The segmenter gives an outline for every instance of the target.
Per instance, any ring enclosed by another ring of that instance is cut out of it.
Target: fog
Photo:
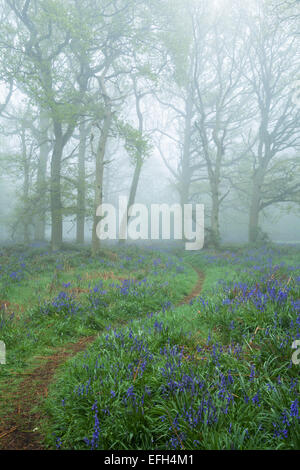
[[[0,0],[0,450],[100,450],[98,462],[135,467],[138,463],[202,464],[200,450],[300,450],[299,377],[300,345],[300,0]]]
[[[59,0],[1,0],[0,5],[1,30],[0,47],[0,243],[50,243],[53,250],[60,250],[65,242],[87,244],[95,255],[103,243],[96,232],[102,218],[96,212],[103,202],[117,206],[120,195],[128,198],[128,208],[137,202],[150,208],[152,204],[203,204],[205,208],[205,245],[217,248],[223,245],[272,242],[296,244],[300,242],[300,111],[299,2],[290,0],[215,1],[189,0],[140,1],[136,0],[93,1]]]

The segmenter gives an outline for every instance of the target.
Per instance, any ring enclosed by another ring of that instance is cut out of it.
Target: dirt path
[[[88,344],[94,341],[95,336],[83,338],[76,343],[69,343],[51,356],[45,357],[46,361],[32,371],[24,374],[26,378],[19,384],[16,391],[14,411],[10,415],[6,417],[5,421],[0,423],[0,449],[5,450],[41,450],[44,448],[42,443],[43,439],[39,433],[38,424],[43,417],[40,413],[31,411],[47,396],[48,388],[59,365],[86,348]]]
[[[83,338],[76,343],[70,343],[66,345],[51,356],[45,357],[46,361],[32,371],[24,373],[25,379],[20,383],[15,391],[14,411],[8,415],[4,421],[0,422],[0,449],[5,450],[44,450],[43,437],[39,432],[39,424],[45,417],[38,412],[32,411],[35,407],[39,408],[41,401],[47,397],[48,387],[52,381],[58,366],[65,362],[70,358],[85,349],[91,343],[95,340],[95,336]],[[198,280],[191,293],[186,296],[178,305],[188,304],[195,297],[201,294],[204,277],[203,272],[197,271],[198,275]]]
[[[198,280],[191,293],[186,296],[179,304],[180,305],[188,304],[194,298],[200,295],[202,290],[204,280],[205,276],[204,273],[198,270],[191,266],[197,273],[198,275]]]

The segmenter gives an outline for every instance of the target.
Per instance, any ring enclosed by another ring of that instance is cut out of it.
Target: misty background
[[[101,243],[96,234],[97,222],[96,209],[103,201],[117,205],[119,196],[128,196],[130,206],[135,203],[199,203],[205,205],[206,245],[217,247],[224,243],[300,242],[300,109],[299,2],[295,0],[252,0],[245,3],[237,0],[161,0],[157,1],[121,0],[0,0],[0,241],[30,244],[50,241],[54,250],[60,249],[64,241],[91,245],[93,254],[98,251]]]

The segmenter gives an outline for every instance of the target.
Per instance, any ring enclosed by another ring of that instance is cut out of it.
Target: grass
[[[61,259],[47,260],[49,268],[40,279],[40,303],[24,311],[21,323],[6,320],[0,333],[8,345],[8,368],[30,366],[35,354],[88,334],[97,334],[95,341],[82,353],[71,359],[59,369],[44,406],[44,411],[49,418],[43,425],[46,436],[45,445],[53,449],[118,449],[175,450],[186,449],[300,449],[299,382],[299,365],[292,363],[292,342],[300,337],[300,255],[299,248],[269,247],[236,248],[220,252],[206,251],[174,255],[131,249],[87,262],[81,254],[64,256],[64,265]],[[33,254],[28,275],[18,281],[19,295],[11,285],[7,291],[8,299],[21,300],[32,284],[35,266]],[[178,305],[179,301],[190,292],[197,279],[196,273],[191,267],[206,273],[202,293],[187,305]],[[27,323],[29,335],[26,339],[23,332]],[[64,267],[57,272],[57,265]]]

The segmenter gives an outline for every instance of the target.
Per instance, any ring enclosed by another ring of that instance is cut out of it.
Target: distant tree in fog
[[[259,4],[257,14],[245,13],[244,18],[248,28],[248,35],[245,39],[248,51],[248,66],[245,72],[245,77],[250,85],[255,109],[256,123],[253,121],[248,157],[249,161],[248,172],[245,176],[251,182],[249,196],[250,205],[249,214],[249,242],[256,242],[259,236],[259,217],[262,210],[276,203],[299,200],[300,182],[300,166],[299,161],[300,139],[300,107],[293,100],[294,91],[293,84],[300,66],[299,56],[297,56],[298,41],[290,31],[287,25],[283,25],[269,9]]]

